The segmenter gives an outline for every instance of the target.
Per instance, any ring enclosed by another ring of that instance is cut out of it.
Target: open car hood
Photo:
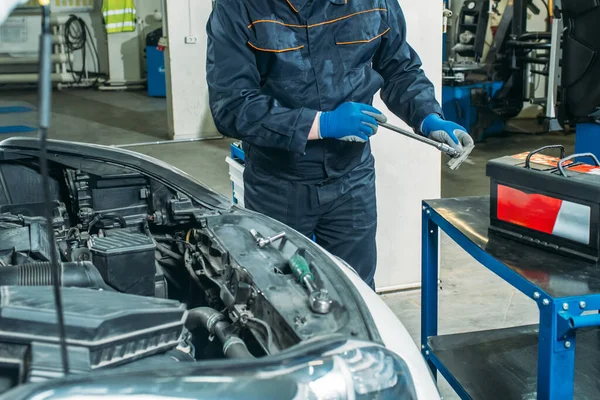
[[[92,144],[55,140],[48,140],[47,147],[49,155],[54,153],[53,160],[60,161],[60,155],[79,157],[83,160],[92,159],[125,166],[144,173],[150,176],[158,181],[173,187],[200,202],[206,207],[223,210],[231,207],[231,202],[225,197],[219,194],[192,176],[166,163],[149,156],[123,149],[112,147]],[[29,155],[37,158],[39,154],[39,142],[37,138],[15,137],[0,142],[0,159],[9,159],[14,158],[14,154]]]
[[[58,268],[62,289],[66,339],[69,350],[69,374],[80,376],[104,371],[108,374],[115,369],[156,365],[192,367],[223,358],[266,359],[309,341],[334,334],[382,347],[381,337],[371,314],[359,291],[334,259],[308,238],[270,217],[231,205],[228,200],[181,171],[151,157],[116,148],[59,141],[48,142],[49,175],[54,239],[48,235],[36,139],[13,138],[0,143],[0,328],[0,359],[9,360],[8,379],[0,380],[0,393],[38,381],[55,381],[63,376],[52,287],[53,277],[49,254],[53,246],[60,256]],[[376,350],[370,357],[385,357]],[[261,243],[274,235],[279,239]]]

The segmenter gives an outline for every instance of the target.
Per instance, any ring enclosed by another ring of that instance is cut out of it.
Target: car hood
[[[206,208],[225,210],[231,208],[231,202],[225,197],[219,194],[192,176],[164,162],[152,157],[120,148],[92,144],[55,140],[48,140],[47,149],[49,153],[54,153],[54,161],[62,154],[71,156],[76,155],[84,159],[93,159],[129,167],[138,171],[142,171],[158,181],[168,185],[197,200]],[[11,153],[15,153],[37,157],[39,150],[39,142],[37,138],[19,138],[10,138],[0,142],[0,159],[8,159],[12,157]]]

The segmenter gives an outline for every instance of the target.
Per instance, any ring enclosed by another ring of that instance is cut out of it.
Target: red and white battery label
[[[591,165],[583,164],[582,165],[578,165],[573,167],[569,167],[568,171],[572,171],[589,174],[600,175],[600,167]]]
[[[557,165],[560,160],[560,158],[550,156],[542,154],[534,154],[529,161],[532,163],[553,167],[557,167]],[[525,152],[519,154],[513,155],[512,158],[525,161],[528,156],[529,156],[530,152]],[[569,165],[574,161],[570,160],[564,163],[563,165]]]
[[[498,185],[497,219],[548,234],[575,241],[586,245],[590,243],[591,210],[589,206],[555,198],[541,194],[529,193],[503,185]]]
[[[573,166],[569,166],[574,163],[574,160],[568,160],[563,163],[563,166],[568,166],[569,171],[592,174],[596,175],[600,175],[600,167],[586,164],[584,164]],[[541,154],[536,154],[531,157],[531,163],[553,167],[557,167],[560,158],[545,155]],[[525,161],[530,152],[526,152],[515,155],[513,155],[512,158]]]

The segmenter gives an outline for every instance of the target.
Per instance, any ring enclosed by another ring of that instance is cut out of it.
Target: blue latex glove
[[[330,138],[344,141],[361,142],[366,142],[369,138],[377,132],[379,122],[386,122],[387,119],[380,111],[369,105],[350,102],[343,104],[333,111],[321,113],[320,120],[319,134],[320,138]]]
[[[423,121],[421,130],[424,135],[436,141],[447,144],[457,150],[459,153],[463,151],[463,147],[471,146],[474,145],[473,140],[464,127],[450,121],[446,121],[437,114],[430,114]]]

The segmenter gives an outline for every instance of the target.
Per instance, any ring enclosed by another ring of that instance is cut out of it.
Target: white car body
[[[437,400],[441,399],[436,383],[424,359],[417,346],[403,324],[393,312],[377,294],[367,285],[362,280],[355,271],[350,268],[338,259],[322,249],[326,253],[333,259],[340,268],[352,282],[360,293],[372,316],[381,337],[386,347],[390,350],[394,352],[404,360],[409,368],[415,385],[417,395],[419,399],[433,400]]]

